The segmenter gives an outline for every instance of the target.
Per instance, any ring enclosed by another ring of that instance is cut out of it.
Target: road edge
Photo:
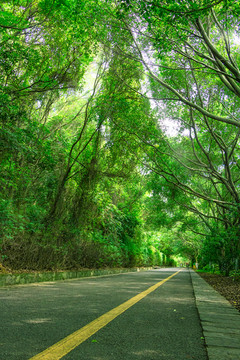
[[[193,288],[197,307],[203,331],[209,360],[236,360],[240,359],[240,344],[239,340],[240,336],[240,321],[239,312],[232,306],[230,302],[221,295],[215,290],[203,279],[194,271],[190,270]]]

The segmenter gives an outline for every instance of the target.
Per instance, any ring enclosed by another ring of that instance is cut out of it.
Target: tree
[[[1,145],[2,197],[0,201],[3,257],[11,256],[9,263],[24,263],[30,266],[42,267],[48,253],[48,267],[65,266],[88,266],[149,264],[163,261],[161,251],[167,256],[179,252],[192,258],[202,258],[203,263],[209,261],[206,255],[207,244],[213,249],[219,246],[215,260],[228,272],[239,257],[239,135],[239,74],[236,29],[239,25],[238,14],[239,10],[234,1],[182,1],[180,5],[174,1],[95,1],[77,0],[53,1],[5,1],[1,3],[0,30],[1,41],[0,64]],[[98,69],[93,71],[95,78],[92,91],[85,91],[90,85],[84,75],[93,59]],[[164,131],[162,123],[168,119],[178,125],[178,136],[168,136]],[[153,229],[167,235],[172,228],[171,244],[152,234]]]
[[[120,124],[128,118],[134,122],[135,117],[149,110],[148,103],[134,94],[125,83],[117,84],[114,75],[115,68],[122,65],[119,59],[111,57],[111,51],[100,44],[101,53],[98,58],[99,65],[91,95],[87,97],[80,92],[83,77],[76,78],[75,88],[70,91],[71,83],[65,90],[59,82],[60,89],[47,87],[41,90],[34,86],[21,90],[21,96],[14,100],[18,107],[11,106],[14,115],[11,123],[4,124],[5,140],[6,144],[13,143],[12,147],[7,146],[3,154],[2,168],[6,177],[4,184],[6,196],[12,194],[6,211],[6,200],[3,198],[2,217],[3,230],[2,255],[8,265],[18,267],[42,268],[84,266],[115,266],[140,264],[142,243],[137,229],[140,225],[138,203],[143,194],[140,175],[137,167],[140,161],[126,149],[126,145],[134,147],[135,143],[130,135],[122,132]],[[139,69],[130,62],[125,69],[125,77],[132,86],[139,87]],[[52,34],[53,38],[49,37],[54,50],[54,43],[58,48],[56,25],[53,25]],[[20,150],[17,154],[14,152],[15,144],[8,135],[11,126],[12,139],[16,138]],[[55,11],[64,18],[68,13],[62,5]],[[30,83],[37,74],[38,69],[33,68],[29,75]],[[69,50],[79,34],[74,32],[68,46]],[[21,116],[19,110],[26,97],[28,101]],[[34,43],[27,42],[27,50],[34,48]],[[41,28],[43,34],[50,29],[48,22],[46,28]],[[74,71],[80,71],[83,64],[79,63]],[[140,157],[142,151],[136,149]],[[67,19],[66,24],[70,23],[72,19]],[[37,13],[41,15],[41,10],[37,9]],[[19,125],[19,131],[16,126],[17,121]],[[71,73],[70,80],[75,75]],[[9,106],[10,94],[7,100]],[[55,15],[51,12],[53,19]]]
[[[148,155],[148,167],[166,180],[166,188],[173,189],[171,196],[182,207],[196,214],[204,225],[203,233],[212,232],[215,226],[225,229],[238,227],[239,212],[239,198],[237,170],[239,166],[237,144],[239,136],[239,73],[235,26],[239,25],[237,14],[238,10],[234,2],[195,2],[185,1],[180,4],[174,2],[136,1],[131,3],[122,1],[118,8],[117,16],[122,25],[131,35],[134,43],[133,50],[124,54],[143,64],[149,80],[149,91],[141,94],[154,100],[159,110],[159,115],[175,120],[188,135],[173,141],[166,139],[162,142],[162,135],[155,143],[144,143],[151,149],[145,151]],[[231,247],[232,240],[226,246]],[[142,22],[137,21],[140,17]]]

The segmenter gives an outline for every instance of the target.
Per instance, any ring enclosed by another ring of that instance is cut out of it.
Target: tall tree
[[[239,59],[236,29],[239,25],[238,9],[234,1],[227,2],[223,1],[211,2],[202,1],[194,2],[186,0],[179,4],[173,1],[164,2],[149,1],[119,2],[116,14],[119,26],[132,36],[133,48],[127,51],[119,46],[118,50],[144,66],[149,85],[142,89],[142,96],[151,98],[159,112],[159,117],[170,119],[178,123],[182,130],[185,129],[185,135],[177,141],[166,139],[162,142],[162,135],[151,144],[138,133],[137,137],[149,147],[147,163],[149,168],[165,179],[169,194],[181,206],[197,215],[205,226],[205,232],[215,232],[215,227],[225,229],[238,228],[239,214],[239,179],[237,174],[239,167],[239,151],[237,145],[239,138]],[[225,252],[224,248],[229,246],[232,250],[232,258],[226,260],[231,267],[233,260],[239,256],[239,235],[234,234],[232,240],[222,246],[223,258]]]

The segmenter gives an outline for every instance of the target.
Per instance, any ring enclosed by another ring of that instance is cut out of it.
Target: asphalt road
[[[171,268],[101,277],[71,280],[52,283],[42,283],[8,287],[0,289],[0,360],[28,360],[85,326],[106,313],[165,279],[179,270]],[[190,275],[187,270],[183,270],[163,284],[118,316],[63,357],[57,357],[69,360],[191,360],[207,360],[207,354],[205,348],[200,322],[194,298]],[[53,360],[50,353],[48,359]]]

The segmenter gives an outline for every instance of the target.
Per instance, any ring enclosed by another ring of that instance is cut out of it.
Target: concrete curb
[[[119,269],[94,269],[74,271],[67,271],[35,273],[6,274],[0,274],[0,287],[4,286],[25,284],[41,282],[54,281],[70,279],[89,277],[96,276],[102,276],[111,275],[130,272],[134,272],[153,269],[150,267],[148,268],[129,268],[123,269],[125,268]]]
[[[194,271],[190,270],[191,277],[196,300],[196,304],[198,309],[207,348],[208,356],[209,360],[240,360],[240,313],[222,296],[216,291],[203,279]]]

